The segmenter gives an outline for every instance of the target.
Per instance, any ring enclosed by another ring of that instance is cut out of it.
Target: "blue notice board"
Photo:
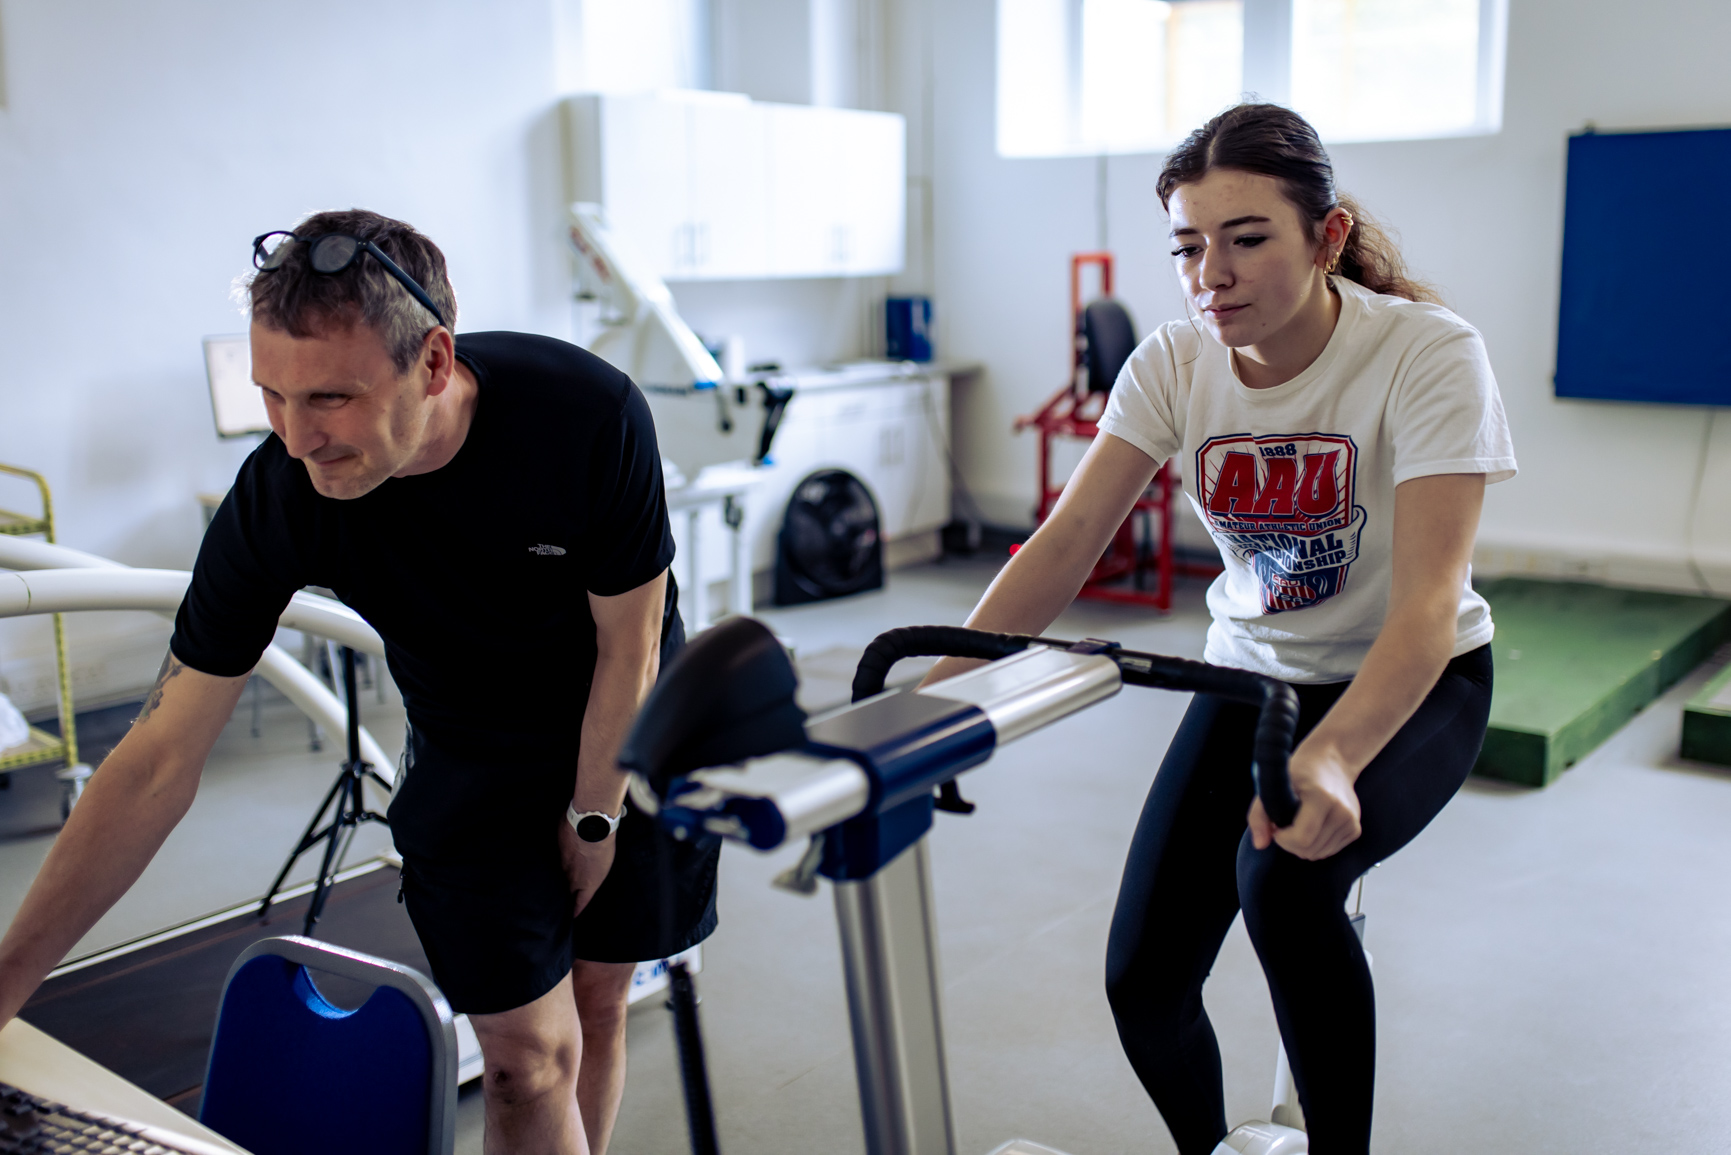
[[[1560,397],[1731,406],[1731,289],[1720,271],[1724,260],[1717,237],[1731,215],[1731,128],[1654,132],[1580,134],[1569,139],[1555,394]]]

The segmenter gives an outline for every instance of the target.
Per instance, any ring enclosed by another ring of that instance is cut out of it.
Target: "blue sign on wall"
[[[1731,128],[1637,133],[1586,133],[1569,139],[1555,394],[1560,397],[1731,406],[1731,290],[1722,271],[1727,247],[1720,237],[1731,217]]]

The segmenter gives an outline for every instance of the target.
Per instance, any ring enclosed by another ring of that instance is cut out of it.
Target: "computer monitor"
[[[234,438],[269,432],[270,426],[261,390],[252,382],[249,337],[245,334],[212,336],[204,338],[203,345],[214,420],[219,438]]]

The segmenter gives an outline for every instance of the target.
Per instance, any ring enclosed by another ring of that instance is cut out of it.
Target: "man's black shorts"
[[[618,841],[613,867],[580,918],[572,920],[572,894],[558,851],[557,824],[564,822],[575,776],[575,755],[455,753],[415,731],[410,736],[402,779],[390,812],[396,844],[404,859],[403,896],[439,987],[458,1013],[497,1013],[533,1002],[563,979],[575,959],[616,964],[665,958],[704,940],[716,926],[716,875],[721,840],[713,835],[689,844],[662,838],[648,818],[630,807],[615,836]]]

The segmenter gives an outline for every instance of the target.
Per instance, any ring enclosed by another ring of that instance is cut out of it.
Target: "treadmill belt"
[[[263,938],[300,933],[311,895],[304,894],[276,903],[262,921],[249,911],[112,957],[46,981],[19,1013],[26,1021],[155,1095],[190,1113],[195,1113],[224,980],[232,963],[247,946]],[[398,871],[383,863],[380,867],[338,882],[332,889],[314,935],[320,940],[376,955],[429,973],[428,964],[404,907],[397,902]],[[345,993],[321,983],[321,990],[342,1006]]]

